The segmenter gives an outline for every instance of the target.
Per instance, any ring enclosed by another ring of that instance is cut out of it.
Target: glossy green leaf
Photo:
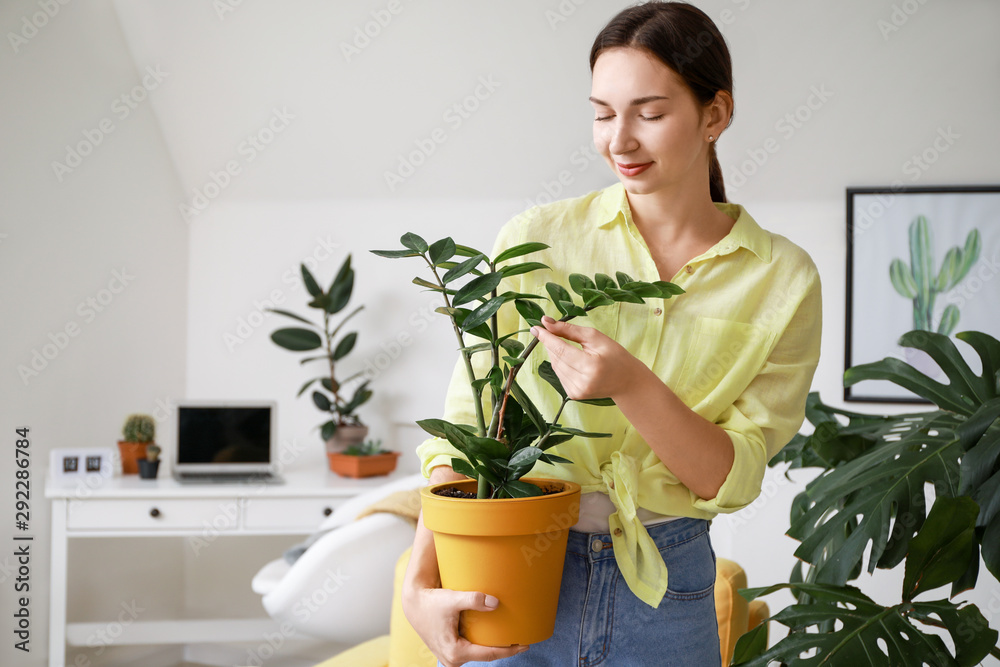
[[[618,286],[616,282],[608,275],[601,273],[597,273],[595,276],[596,289],[603,292],[609,288],[617,288]]]
[[[670,298],[673,296],[684,294],[685,290],[676,284],[666,281],[655,281],[651,283],[661,289],[660,298]]]
[[[371,253],[384,258],[403,258],[420,256],[419,253],[406,249],[408,250],[370,250]]]
[[[323,292],[312,274],[304,263],[300,265],[300,269],[304,284],[309,294],[314,297],[322,296]]]
[[[498,286],[503,276],[497,272],[491,272],[475,278],[469,282],[457,291],[452,301],[452,306],[459,306],[464,304],[487,296]]]
[[[333,355],[333,360],[337,361],[344,357],[352,351],[357,340],[357,332],[351,332],[341,339],[334,350]]]
[[[531,468],[538,459],[543,454],[542,450],[535,447],[526,447],[516,452],[509,460],[508,463],[508,468],[523,467]]]
[[[475,271],[479,264],[486,260],[485,255],[478,254],[469,258],[449,269],[442,277],[442,282],[447,284],[471,272]]]
[[[443,262],[448,260],[455,255],[457,249],[455,243],[452,238],[447,237],[430,245],[428,254],[432,264],[436,266]]]
[[[321,380],[325,378],[312,378],[304,383],[301,387],[296,396],[298,397],[302,395],[312,384],[318,380]]]
[[[417,253],[421,254],[427,252],[429,248],[427,243],[423,238],[416,234],[412,233],[405,233],[400,239],[401,244],[405,247]]]
[[[413,284],[423,287],[429,290],[441,293],[445,292],[445,289],[441,287],[437,284],[420,277],[414,277],[412,281]],[[454,294],[455,290],[446,290],[450,294]]]
[[[297,320],[313,327],[319,327],[311,321],[307,319],[289,311],[278,309],[272,309],[270,308],[265,310],[272,312]]]
[[[548,244],[537,242],[529,242],[514,246],[503,251],[494,258],[493,263],[495,265],[507,260],[549,248]]]
[[[549,295],[551,300],[556,304],[560,301],[573,302],[572,298],[568,291],[559,284],[552,282],[548,282],[546,285],[546,290]]]
[[[545,270],[551,268],[544,264],[537,262],[526,262],[524,263],[508,265],[500,269],[499,272],[505,277],[510,277],[538,270]]]
[[[506,492],[511,498],[542,496],[542,490],[535,485],[517,480],[509,481],[502,484],[501,489]]]
[[[546,360],[540,364],[537,371],[538,375],[555,389],[562,398],[567,398],[567,394],[560,380],[552,367],[550,362]]]
[[[334,282],[328,295],[327,312],[331,314],[336,314],[346,307],[352,295],[355,274],[349,265],[350,258],[348,256],[346,272]]]
[[[603,291],[615,301],[640,304],[644,303],[643,299],[632,292],[614,288],[609,288]]]
[[[602,292],[589,289],[584,289],[581,295],[584,299],[585,308],[590,309],[610,305],[615,303],[614,299]]]
[[[292,351],[308,351],[320,348],[323,344],[321,337],[315,331],[301,328],[284,328],[277,330],[271,334],[272,341],[279,346]]]
[[[485,253],[465,245],[456,244],[456,254],[460,256],[468,257],[472,257],[478,255],[486,256]]]
[[[323,411],[330,411],[331,407],[331,403],[325,394],[315,390],[312,394],[313,401],[317,408]]]
[[[954,582],[964,574],[974,550],[974,529],[979,506],[968,497],[951,498],[945,497],[936,499],[921,529],[911,541],[905,567],[903,586],[903,600],[909,601],[921,593]]]
[[[559,433],[568,434],[581,437],[594,438],[604,438],[611,437],[612,434],[607,433],[589,432],[578,429],[559,426],[554,426],[552,431]]]
[[[468,477],[473,478],[477,478],[478,474],[471,464],[463,459],[456,458],[452,458],[451,462],[451,466],[454,471],[460,474],[466,475]]]
[[[337,426],[336,421],[330,420],[321,425],[321,438],[326,441],[333,437],[337,430]]]
[[[770,618],[794,630],[771,648],[757,654],[747,645],[754,644],[759,648],[759,638],[751,637],[739,647],[732,664],[744,667],[765,667],[777,661],[804,667],[847,665],[883,665],[897,667],[922,667],[926,664],[971,667],[983,659],[996,641],[997,635],[974,606],[961,606],[946,601],[905,603],[891,607],[883,607],[853,587],[828,586],[815,584],[781,584],[764,588],[740,590],[749,600],[787,587],[809,594],[811,604],[798,604],[787,607]],[[939,636],[924,631],[910,620],[938,622],[932,616],[940,617],[957,650],[953,653]],[[831,630],[806,632],[807,628],[824,628]],[[805,652],[813,652],[809,657],[802,657]]]
[[[504,297],[496,297],[474,309],[461,326],[464,331],[469,331],[473,328],[486,322],[492,315],[496,313],[505,302]]]
[[[624,283],[621,287],[622,290],[630,292],[640,297],[647,298],[658,298],[661,293],[660,288],[650,283],[636,281]]]
[[[596,290],[596,284],[587,275],[576,273],[574,273],[569,276],[569,282],[571,289],[579,295],[583,296],[585,298],[584,290]]]
[[[543,309],[537,304],[532,301],[517,299],[515,302],[515,307],[519,313],[529,326],[541,326],[541,319],[545,314]]]

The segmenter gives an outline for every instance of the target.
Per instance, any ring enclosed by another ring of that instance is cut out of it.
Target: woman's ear
[[[710,102],[707,108],[707,118],[706,133],[718,138],[731,122],[733,113],[733,99],[730,93],[723,91],[718,91],[715,96],[714,100]]]

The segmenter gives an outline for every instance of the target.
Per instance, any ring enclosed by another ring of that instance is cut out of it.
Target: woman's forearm
[[[641,435],[661,461],[686,487],[701,498],[708,500],[714,499],[731,469],[734,461],[733,442],[723,429],[697,414],[681,401],[674,392],[647,367],[637,360],[633,380],[612,397],[626,418]]]
[[[418,519],[413,546],[404,581],[404,589],[433,588],[440,586],[440,580],[432,533],[423,525],[422,512]],[[448,466],[437,466],[431,472],[429,483],[433,484],[468,479],[463,475],[455,472]]]

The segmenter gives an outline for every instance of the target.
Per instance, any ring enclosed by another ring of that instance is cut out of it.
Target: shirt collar
[[[731,232],[704,255],[706,256],[727,254],[739,247],[743,247],[754,253],[762,262],[769,263],[771,259],[771,236],[759,226],[742,205],[729,203],[715,203],[716,207],[735,220]],[[633,225],[624,186],[619,182],[604,189],[599,196],[596,219],[600,228],[607,228],[620,221]]]

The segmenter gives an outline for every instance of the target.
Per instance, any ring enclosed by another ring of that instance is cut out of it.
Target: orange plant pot
[[[146,459],[146,450],[149,443],[144,443],[124,441],[118,441],[118,444],[122,466],[122,475],[138,474],[138,459]]]
[[[391,452],[368,456],[358,456],[329,451],[328,456],[330,470],[344,477],[361,478],[388,474],[396,468],[399,452]]]
[[[460,634],[475,644],[494,646],[537,643],[549,638],[553,633],[569,528],[579,518],[580,486],[572,482],[550,479],[526,479],[521,480],[545,488],[556,488],[559,492],[527,498],[507,499],[466,499],[437,496],[433,490],[450,486],[476,493],[477,480],[445,483],[421,488],[423,523],[433,532],[442,586],[454,590],[483,592],[498,597],[499,607],[491,612],[462,611],[460,619]]]

